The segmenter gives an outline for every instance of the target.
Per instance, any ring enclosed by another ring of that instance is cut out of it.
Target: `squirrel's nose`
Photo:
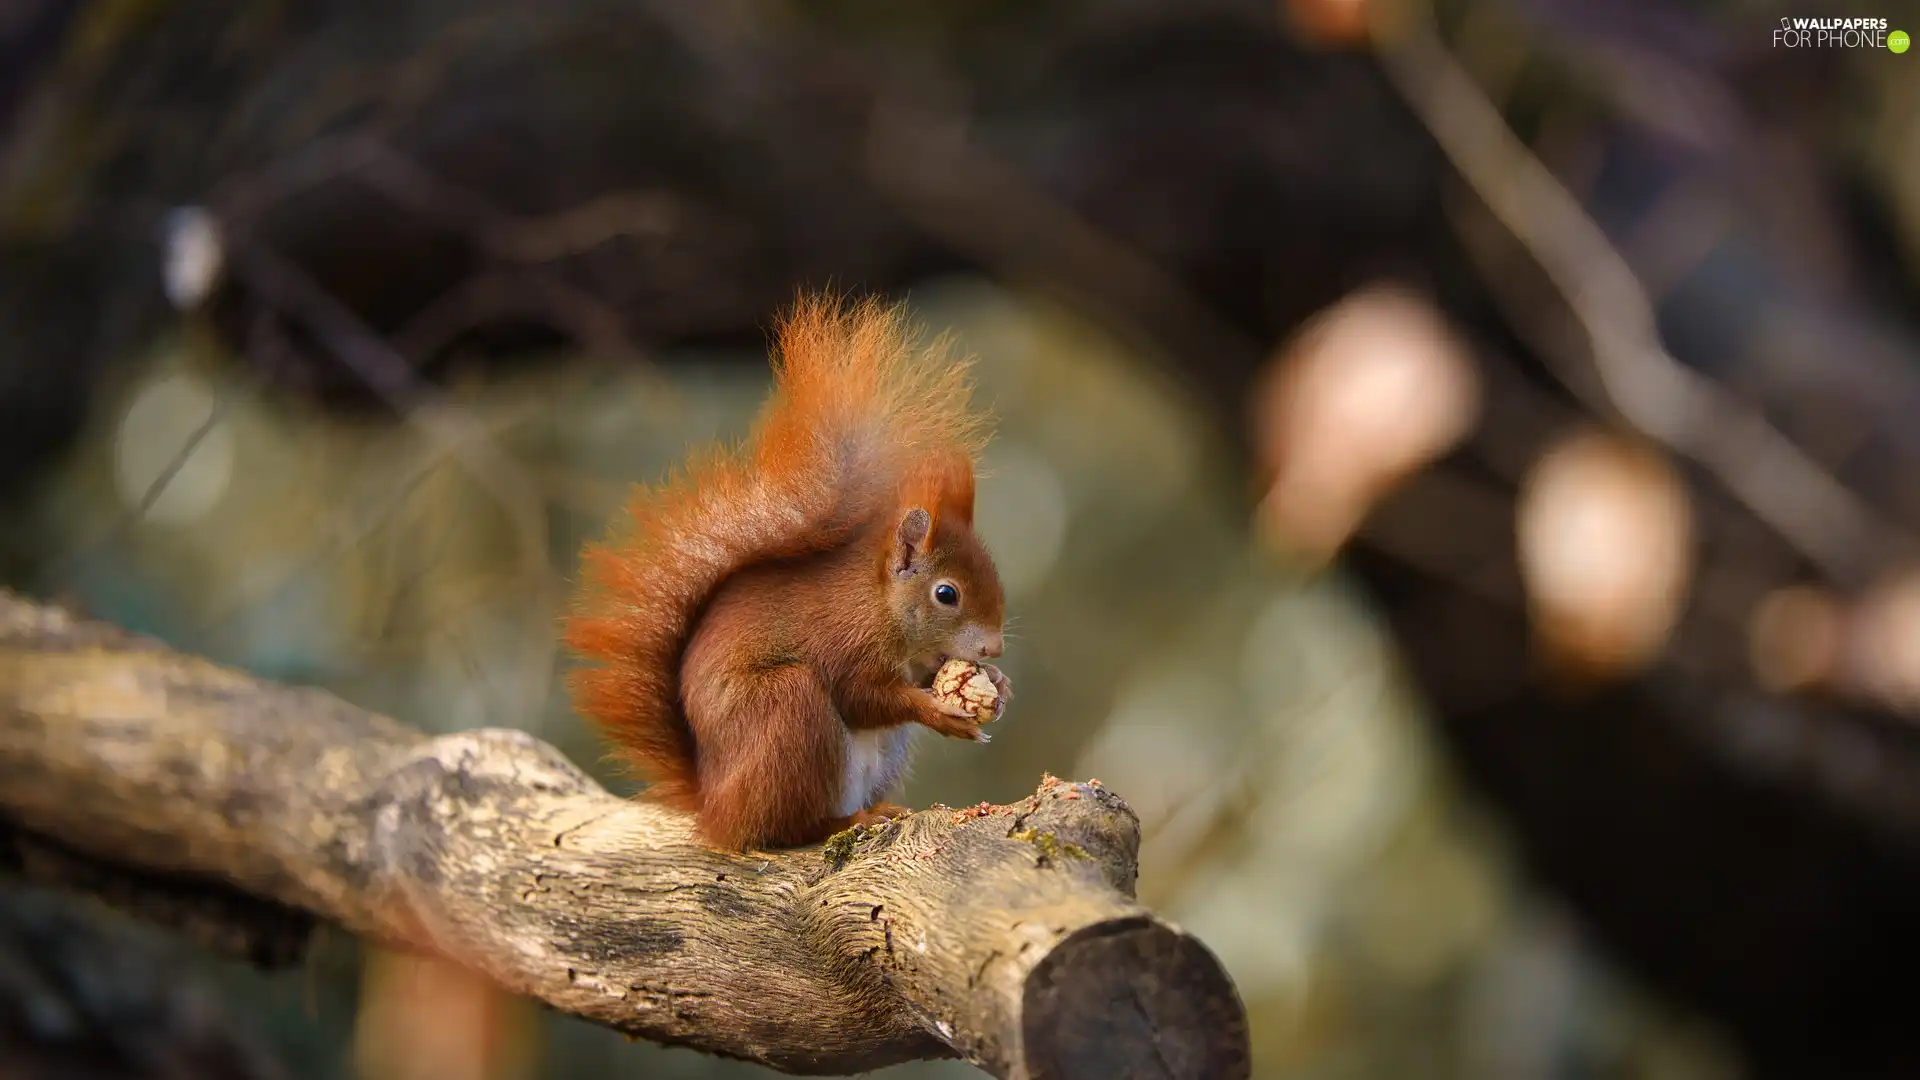
[[[984,637],[980,651],[985,658],[996,658],[1002,655],[1004,646],[1004,637],[1002,632],[993,632]]]

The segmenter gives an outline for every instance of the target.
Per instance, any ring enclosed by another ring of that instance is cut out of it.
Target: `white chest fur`
[[[905,771],[914,725],[901,725],[893,728],[846,731],[844,776],[838,813],[850,815],[871,805],[899,782]]]

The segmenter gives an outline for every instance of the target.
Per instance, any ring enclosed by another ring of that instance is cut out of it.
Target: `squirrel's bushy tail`
[[[846,307],[830,296],[801,300],[779,327],[774,393],[744,444],[706,450],[660,486],[635,489],[625,527],[583,554],[583,586],[564,630],[568,647],[593,664],[577,671],[570,682],[576,709],[599,725],[617,753],[650,782],[649,796],[689,809],[698,808],[697,771],[692,738],[680,704],[679,676],[683,652],[706,602],[727,577],[745,566],[845,543],[877,514],[894,510],[901,488],[932,467],[966,485],[966,504],[971,505],[972,461],[984,438],[984,420],[968,408],[967,364],[949,359],[941,345],[922,350],[907,338],[902,310],[869,300]]]

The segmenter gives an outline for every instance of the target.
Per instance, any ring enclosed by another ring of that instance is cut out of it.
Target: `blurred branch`
[[[642,189],[611,191],[547,216],[515,215],[478,188],[443,177],[372,132],[318,138],[258,171],[227,179],[214,201],[225,232],[253,238],[263,215],[297,195],[347,177],[368,187],[411,215],[462,236],[492,260],[512,269],[485,273],[446,294],[411,319],[388,351],[410,358],[426,358],[489,319],[515,315],[540,315],[585,347],[623,361],[644,362],[620,311],[539,265],[579,255],[621,239],[657,243],[687,223],[692,213],[671,191]],[[249,240],[255,259],[249,284],[269,290],[279,303],[293,302],[315,331],[335,345],[342,360],[376,390],[389,395],[396,391],[378,373],[391,365],[369,366],[359,332],[339,318],[346,310],[310,282],[291,280],[277,254],[274,265],[259,266],[261,243]]]
[[[1678,363],[1661,342],[1653,302],[1625,259],[1580,204],[1510,129],[1498,110],[1444,46],[1425,3],[1413,3],[1408,18],[1390,23],[1387,14],[1375,16],[1382,65],[1465,181],[1551,280],[1584,332],[1602,402],[1596,402],[1647,437],[1705,466],[1740,501],[1834,581],[1855,586],[1869,580],[1893,554],[1913,550],[1913,543],[1761,416],[1707,378]],[[1568,380],[1576,394],[1586,390],[1577,380]]]
[[[292,1074],[247,1021],[222,1004],[217,982],[205,976],[185,945],[58,890],[0,886],[0,1072],[10,1080],[290,1080]]]
[[[669,233],[686,211],[671,191],[638,189],[609,192],[551,215],[529,217],[512,213],[477,188],[446,179],[374,135],[343,135],[334,140],[318,141],[290,159],[282,172],[270,170],[252,184],[240,186],[232,197],[235,212],[258,213],[295,191],[309,189],[321,181],[351,176],[423,219],[470,237],[489,254],[504,261],[545,262],[584,252],[621,238],[651,238]]]
[[[242,893],[218,882],[130,869],[87,856],[45,838],[11,828],[0,818],[0,875],[30,884],[86,894],[125,914],[176,932],[196,945],[270,969],[296,964],[304,958],[314,926],[310,914]]]
[[[206,879],[322,917],[382,944],[439,955],[559,1009],[637,1035],[806,1073],[857,1072],[904,1060],[963,1055],[1002,1077],[1248,1076],[1246,1019],[1229,981],[1206,948],[1132,900],[1138,823],[1122,801],[1097,787],[1049,782],[1017,805],[956,813],[941,807],[816,848],[776,853],[725,854],[696,844],[685,815],[608,795],[547,745],[519,731],[477,731],[431,739],[318,691],[278,687],[97,624],[0,594],[0,812],[18,828],[129,871]]]

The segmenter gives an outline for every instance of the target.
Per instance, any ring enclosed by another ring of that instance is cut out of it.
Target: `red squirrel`
[[[602,729],[617,753],[649,781],[646,796],[694,813],[702,840],[729,849],[813,843],[843,829],[906,813],[881,799],[902,778],[913,723],[949,736],[985,742],[980,718],[927,692],[932,673],[950,658],[981,663],[999,693],[996,719],[1008,700],[1006,678],[982,661],[1002,654],[1004,600],[995,564],[972,528],[975,459],[986,439],[986,420],[969,407],[968,364],[912,346],[899,308],[803,299],[779,326],[773,393],[745,444],[701,453],[661,487],[637,489],[629,505],[630,528],[583,555],[584,586],[564,634],[573,651],[597,663],[574,672],[575,707]]]

